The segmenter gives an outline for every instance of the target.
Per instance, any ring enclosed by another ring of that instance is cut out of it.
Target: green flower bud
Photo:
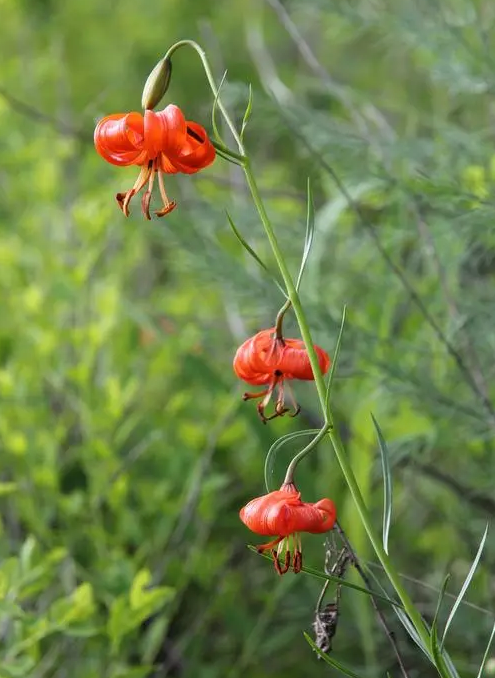
[[[156,65],[148,77],[143,90],[142,99],[142,105],[144,109],[152,110],[160,101],[166,92],[170,82],[172,70],[172,64],[170,59],[163,58]]]

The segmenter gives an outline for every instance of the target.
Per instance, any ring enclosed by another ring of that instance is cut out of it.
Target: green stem
[[[220,110],[238,146],[239,152],[244,158],[243,167],[247,183],[286,287],[289,301],[291,302],[308,355],[313,373],[318,396],[328,429],[326,432],[331,440],[336,456],[364,527],[377,556],[402,603],[404,608],[426,648],[430,647],[430,640],[428,632],[419,613],[401,582],[399,576],[375,532],[370,516],[338,432],[333,426],[331,414],[326,412],[326,388],[309,327],[295,284],[282,252],[260,195],[253,172],[242,141],[229,115],[218,96],[218,91],[205,53],[193,40],[183,40],[171,47],[165,56],[170,58],[174,51],[180,47],[188,45],[197,52],[201,59],[207,78]]]
[[[276,317],[275,329],[276,331],[276,338],[282,340],[283,340],[283,328],[282,328],[284,316],[291,306],[291,302],[288,298],[287,300],[279,311]]]
[[[222,144],[214,141],[212,141],[212,144],[219,153],[225,155],[230,158],[235,160],[239,162],[236,164],[243,164],[245,160],[245,156],[244,156],[233,151]]]
[[[338,461],[364,527],[377,556],[425,646],[429,648],[429,635],[421,617],[404,587],[398,575],[374,530],[371,519],[338,432],[333,426],[330,418],[328,433]],[[323,412],[325,412],[326,398],[326,390],[324,378],[320,369],[309,326],[298,294],[264,206],[248,159],[243,167],[253,200],[262,222],[287,289],[289,299],[293,307],[314,375],[315,383],[319,399]]]
[[[299,463],[323,438],[327,433],[331,425],[327,423],[307,446],[294,456],[287,469],[284,481],[284,484],[289,484],[294,482],[294,475],[296,468]]]
[[[215,98],[218,106],[238,146],[241,155],[244,156],[244,148],[240,137],[228,113],[222,103],[219,97],[219,92],[212,74],[206,54],[202,48],[193,40],[186,39],[179,41],[169,48],[164,58],[165,60],[170,59],[175,51],[184,46],[188,46],[194,49],[200,58],[209,84]]]

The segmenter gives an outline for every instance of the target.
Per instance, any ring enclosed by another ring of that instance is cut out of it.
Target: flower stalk
[[[365,530],[376,554],[418,634],[420,639],[426,648],[430,647],[430,635],[419,612],[414,605],[403,585],[373,526],[370,516],[339,434],[333,425],[333,419],[330,409],[326,409],[326,385],[320,368],[309,325],[294,281],[279,244],[259,191],[249,157],[243,143],[229,114],[222,103],[205,53],[199,45],[191,40],[181,40],[170,48],[164,58],[169,60],[180,47],[187,46],[195,50],[200,58],[211,89],[218,107],[237,144],[246,181],[278,266],[286,288],[288,299],[293,308],[313,372],[318,397],[325,420],[325,426],[313,441],[296,456],[288,467],[286,477],[291,481],[296,467],[300,460],[310,452],[325,435],[329,437],[342,472]],[[225,154],[229,154],[228,149],[224,149]],[[231,153],[237,160],[237,154]]]

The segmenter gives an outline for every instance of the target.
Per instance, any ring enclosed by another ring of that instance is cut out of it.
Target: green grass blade
[[[353,671],[347,667],[320,650],[316,645],[312,638],[305,632],[303,632],[304,637],[308,643],[312,648],[326,663],[340,671],[342,674],[347,676],[351,678],[363,678],[357,674]]]
[[[341,324],[333,357],[333,359],[328,379],[325,400],[325,413],[328,413],[329,406],[331,393],[338,363],[346,318],[346,306],[344,306],[342,314]]]
[[[487,524],[475,557],[457,598],[453,605],[452,609],[446,622],[441,642],[441,647],[443,647],[448,630],[453,620],[459,606],[466,591],[470,584],[479,563],[486,540],[488,532],[488,524]]]
[[[441,587],[438,599],[435,613],[434,618],[432,624],[432,628],[438,626],[438,618],[443,600],[445,595],[449,580],[450,580],[450,574],[447,574],[445,577]]]
[[[433,659],[436,667],[440,675],[444,678],[451,678],[449,672],[447,672],[443,659],[442,654],[442,650],[439,643],[438,638],[438,631],[436,621],[435,621],[431,629],[430,643],[430,647]]]
[[[384,503],[383,516],[383,538],[382,536],[384,550],[388,555],[388,543],[392,511],[392,481],[390,465],[390,458],[388,448],[380,427],[373,414],[371,412],[371,417],[374,425],[378,440],[381,458],[384,489],[384,494],[383,499]]]
[[[491,634],[489,638],[485,652],[476,678],[482,678],[483,671],[488,657],[493,639],[495,635],[495,623],[494,625]]]
[[[315,222],[314,205],[311,188],[310,180],[308,177],[307,186],[307,212],[306,229],[303,253],[300,267],[296,283],[296,289],[298,292],[314,239]]]

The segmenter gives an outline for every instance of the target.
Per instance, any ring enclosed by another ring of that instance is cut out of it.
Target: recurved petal
[[[266,330],[248,339],[238,348],[234,358],[233,364],[234,370],[237,376],[247,382],[253,384],[266,384],[271,380],[273,371],[260,354],[266,350],[271,344],[270,334],[271,330]]]
[[[143,149],[144,131],[143,118],[140,113],[132,112],[127,114],[113,114],[105,117],[98,122],[94,134],[94,141],[97,152],[108,162],[115,165],[124,166],[136,164],[142,164],[147,161]]]
[[[178,155],[186,140],[186,122],[183,114],[179,107],[173,104],[169,104],[164,110],[156,113],[150,110],[145,111],[144,121],[145,137],[145,147],[151,158],[156,158],[161,154],[165,155],[168,159],[173,158]],[[165,165],[160,168],[165,172],[171,173]]]
[[[201,170],[210,165],[214,160],[216,156],[216,151],[205,130],[201,125],[192,121],[187,121],[186,126],[186,137],[182,146],[179,150],[177,157],[173,157],[172,161],[175,167],[184,173],[192,174]]]
[[[253,370],[245,356],[241,346],[237,351],[233,363],[234,371],[237,377],[250,384],[255,385],[259,385],[268,384],[272,378],[270,374]]]
[[[325,515],[321,531],[325,531],[329,530],[333,528],[337,519],[337,512],[336,507],[333,501],[327,498],[324,498],[315,503],[314,507]]]
[[[301,502],[299,505],[290,507],[290,514],[287,518],[287,534],[296,532],[323,533],[333,528],[336,517],[335,505],[328,499],[324,499],[316,504]]]
[[[274,535],[285,536],[291,533],[291,508],[300,504],[300,493],[296,491],[291,493],[286,491],[277,490],[252,500],[244,507],[241,510],[239,515],[241,519],[251,531],[261,535]]]
[[[279,363],[279,369],[283,372],[285,377],[291,379],[310,380],[314,379],[313,373],[307,352],[303,342],[295,339],[286,339],[285,343]],[[330,363],[330,359],[327,353],[320,347],[315,345],[318,361],[323,374],[327,373]]]

